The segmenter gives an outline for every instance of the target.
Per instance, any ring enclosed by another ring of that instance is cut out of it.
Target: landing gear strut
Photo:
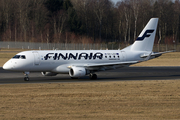
[[[93,80],[97,79],[97,75],[92,73],[91,72],[89,76],[91,80]]]
[[[29,81],[29,76],[28,78],[29,72],[24,72],[25,78],[24,76],[24,81]]]

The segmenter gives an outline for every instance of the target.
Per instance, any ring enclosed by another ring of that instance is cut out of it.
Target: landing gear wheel
[[[24,81],[29,81],[29,77],[24,77]]]
[[[96,74],[92,74],[92,72],[89,77],[90,77],[91,80],[96,80],[97,79],[97,75]]]
[[[29,81],[29,76],[28,78],[29,72],[24,72],[25,78],[24,76],[24,81]]]

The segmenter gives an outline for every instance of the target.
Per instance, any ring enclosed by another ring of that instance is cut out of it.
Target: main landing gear
[[[28,78],[29,72],[24,72],[25,78],[24,76],[24,81],[29,81],[29,76]]]
[[[91,80],[96,80],[97,79],[97,75],[92,73],[91,72],[89,76]]]

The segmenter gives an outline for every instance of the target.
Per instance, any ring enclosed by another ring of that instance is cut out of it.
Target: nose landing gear
[[[28,78],[29,72],[24,72],[25,78],[24,76],[24,81],[29,81],[29,76]]]

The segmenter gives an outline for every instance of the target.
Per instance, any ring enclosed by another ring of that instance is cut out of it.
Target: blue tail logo
[[[143,35],[142,37],[139,37],[135,40],[138,41],[143,41],[145,37],[150,37],[152,35],[149,33],[153,33],[155,31],[153,30],[146,30],[146,31]]]

